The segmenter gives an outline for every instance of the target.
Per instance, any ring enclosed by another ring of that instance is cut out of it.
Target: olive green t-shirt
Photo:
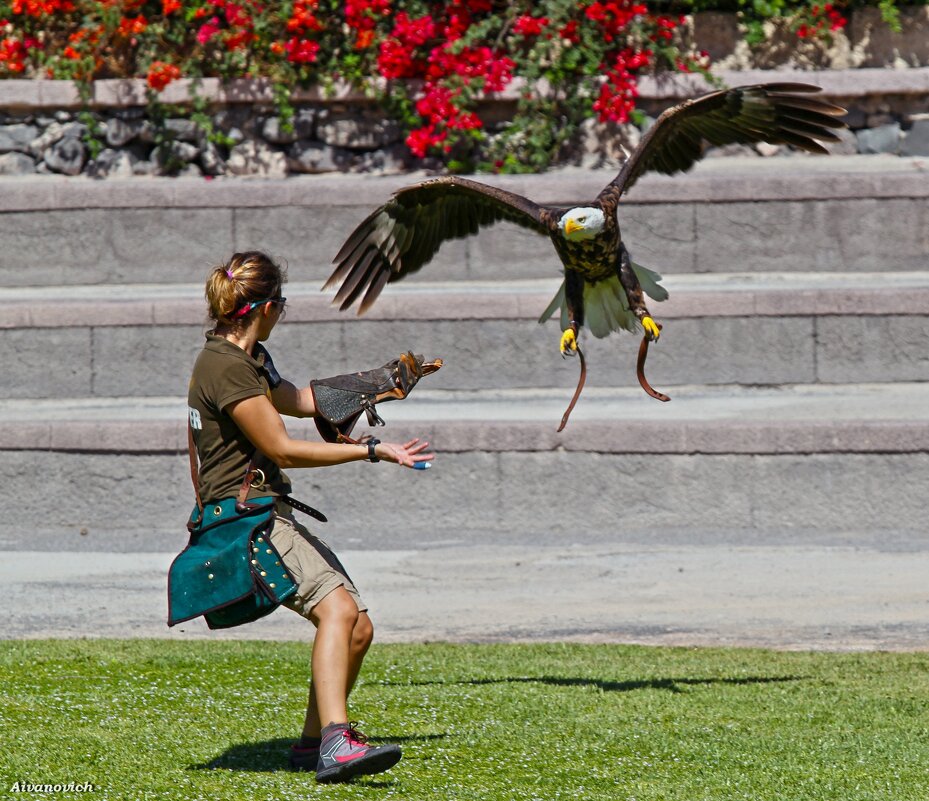
[[[204,504],[226,498],[237,496],[250,461],[257,450],[237,426],[227,411],[231,403],[262,394],[270,397],[268,374],[264,366],[266,352],[261,348],[257,359],[223,337],[207,333],[207,342],[195,362],[188,393],[189,420],[200,462],[199,477],[200,496]],[[275,494],[284,495],[291,491],[289,480],[273,462],[261,454],[257,454],[256,466],[265,474],[265,483],[250,491],[250,496]]]

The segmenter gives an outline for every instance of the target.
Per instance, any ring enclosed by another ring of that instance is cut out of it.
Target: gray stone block
[[[854,376],[853,380],[864,382],[929,381],[929,319],[925,316],[900,316],[896,317],[827,317],[817,320],[817,377],[819,381],[836,383],[850,380],[849,375]]]
[[[348,165],[352,158],[351,152],[342,148],[338,148],[322,142],[312,141],[299,141],[293,143],[287,151],[287,162],[290,169],[298,173],[313,174],[336,172]]]
[[[540,278],[556,276],[561,272],[561,264],[548,237],[509,222],[504,221],[483,229],[479,235],[444,244],[433,262],[423,268],[422,273],[427,273],[432,280],[492,280],[505,274],[514,278]],[[448,258],[449,252],[454,244],[465,250],[466,258],[448,265],[448,270],[438,266],[439,259]]]
[[[93,369],[92,386],[94,395],[114,397],[133,396],[186,396],[190,374],[195,360],[203,345],[202,329],[189,326],[100,328],[93,332]]]
[[[85,209],[70,211],[47,211],[42,213],[16,212],[0,214],[0,285],[11,286],[91,284],[110,282],[119,283],[187,283],[201,280],[207,268],[233,249],[231,212],[227,209],[159,209],[124,209],[117,213],[104,209]]]
[[[91,333],[87,328],[23,329],[0,330],[0,349],[8,356],[4,379],[0,384],[0,395],[5,398],[87,397],[91,390]]]
[[[912,126],[906,135],[901,148],[901,154],[905,156],[929,156],[929,119],[921,119],[914,122]]]
[[[262,142],[247,140],[232,148],[227,161],[228,171],[234,175],[243,176],[255,176],[267,178],[285,178],[287,173],[287,164],[285,154],[274,149]]]
[[[359,149],[372,149],[392,144],[402,139],[402,130],[397,122],[387,118],[381,113],[359,114],[355,112],[342,113],[326,110],[318,114],[316,126],[316,136],[327,144],[342,148]]]
[[[189,209],[157,208],[124,210],[119,213],[107,215],[111,227],[106,251],[110,280],[125,283],[199,283],[204,279],[208,269],[232,253],[233,232],[231,210],[220,208]]]
[[[663,273],[690,273],[696,271],[696,242],[700,233],[697,228],[696,204],[648,204],[620,203],[619,220],[623,239],[634,261]]]
[[[25,153],[16,151],[0,155],[0,175],[19,176],[33,174],[36,172],[36,166],[34,160]]]
[[[717,204],[701,204],[696,206],[696,270],[700,272],[831,271],[925,270],[929,231],[927,225],[929,206],[924,200],[905,198],[863,198],[825,203],[808,202],[788,202]]]
[[[900,151],[901,129],[899,123],[894,122],[860,130],[856,132],[858,143],[858,151],[863,154],[895,154]]]
[[[359,462],[324,470],[293,470],[294,495],[325,511],[331,522],[310,526],[339,550],[404,548],[454,543],[493,546],[504,540],[550,545],[632,542],[643,535],[659,541],[704,531],[711,541],[782,542],[845,530],[850,541],[856,531],[885,532],[889,539],[902,530],[924,528],[927,454],[809,455],[788,456],[624,455],[554,452],[441,454],[441,441],[434,443],[441,456],[426,474]],[[192,504],[185,453],[143,455],[6,451],[2,459],[22,488],[18,500],[25,507],[43,509],[31,528],[39,538],[57,534],[59,543],[76,542],[75,550],[91,547],[92,540],[108,540],[108,550],[125,550],[127,541],[139,550],[161,551],[180,550],[186,539],[183,526]],[[0,521],[0,537],[21,537],[20,523],[7,517]],[[415,497],[414,511],[399,511],[397,497]],[[378,526],[371,526],[369,508],[386,509]],[[345,488],[364,486],[365,504]],[[48,487],[55,487],[56,504],[47,503]]]
[[[66,135],[44,153],[45,164],[51,169],[56,172],[71,176],[79,175],[87,158],[87,149],[85,144],[78,138]]]
[[[0,153],[12,151],[29,152],[29,148],[32,141],[39,135],[39,130],[36,126],[20,123],[0,126]]]
[[[112,278],[112,257],[109,253],[108,235],[110,226],[110,215],[104,210],[90,210],[79,213],[49,210],[41,214],[26,212],[0,213],[0,285],[13,286],[100,283]]]

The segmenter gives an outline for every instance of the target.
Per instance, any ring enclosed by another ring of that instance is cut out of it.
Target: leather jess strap
[[[259,474],[264,482],[264,473],[256,466],[258,455],[257,449],[252,455],[236,497],[236,511],[240,513],[253,509],[254,505],[248,503],[248,494]],[[202,516],[204,506],[199,489],[199,463],[191,425],[188,421],[188,446],[191,478],[200,515],[198,520],[187,527],[198,525]],[[323,513],[308,505],[289,496],[280,496],[280,500],[293,508],[322,522],[328,522],[328,518]]]

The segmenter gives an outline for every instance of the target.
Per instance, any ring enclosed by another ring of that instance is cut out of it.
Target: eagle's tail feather
[[[611,331],[623,329],[634,333],[638,324],[636,317],[630,312],[626,294],[616,274],[609,278],[592,284],[584,284],[584,299],[585,321],[592,334],[596,337],[601,338],[608,336]]]
[[[611,331],[623,329],[633,333],[640,329],[640,325],[634,314],[630,311],[626,294],[617,274],[595,283],[584,283],[584,308],[586,325],[594,336],[600,338],[608,336]],[[649,269],[633,263],[633,269],[645,293],[654,300],[661,301],[668,297],[668,291],[659,284],[661,276]],[[563,281],[554,297],[539,319],[539,323],[545,323],[557,310],[561,311],[560,319],[562,331],[568,327],[569,321],[565,293],[565,285]]]

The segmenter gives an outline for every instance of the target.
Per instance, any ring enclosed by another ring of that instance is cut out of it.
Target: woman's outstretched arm
[[[283,469],[302,467],[321,467],[368,459],[368,445],[358,445],[318,442],[294,439],[289,436],[276,405],[264,395],[257,395],[228,405],[227,410],[236,424],[257,449]],[[376,455],[383,460],[411,468],[417,463],[434,461],[435,453],[425,452],[429,443],[414,439],[404,444],[381,442],[376,447]]]

